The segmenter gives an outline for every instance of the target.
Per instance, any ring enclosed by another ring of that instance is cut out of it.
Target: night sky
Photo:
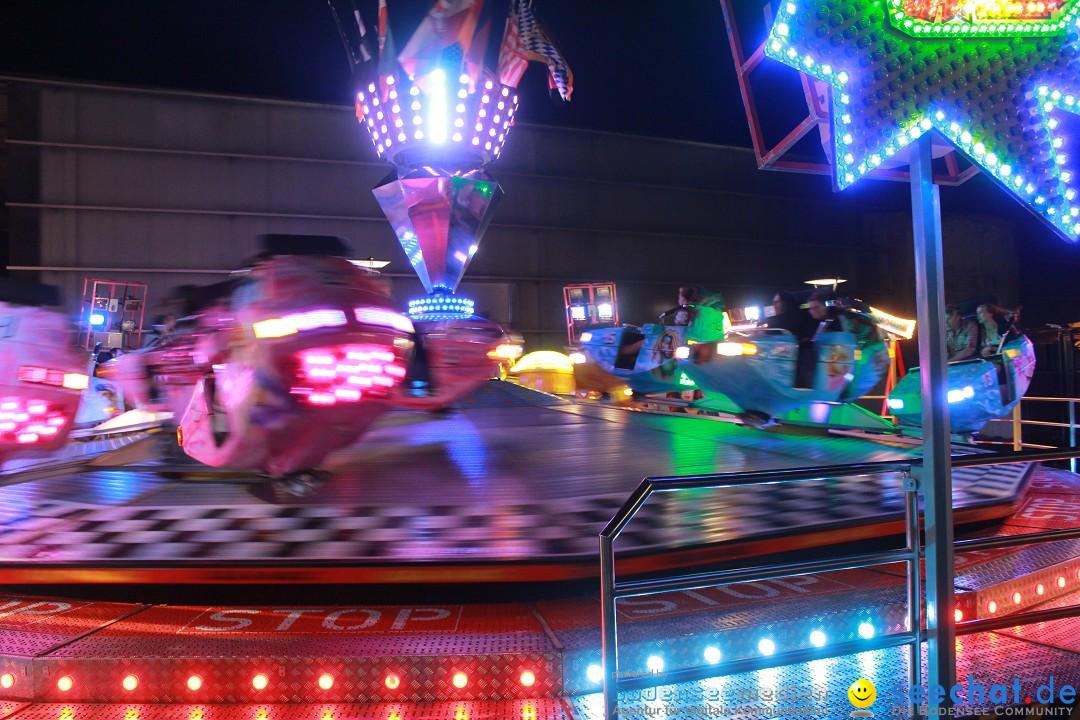
[[[351,102],[349,66],[326,0],[6,0],[0,4],[0,72],[336,103]],[[545,69],[535,62],[523,79],[520,121],[746,146],[750,141],[727,42],[720,4],[715,0],[680,0],[676,2],[593,0],[535,0],[534,9],[556,40],[576,76],[573,101],[558,107],[548,98]],[[399,51],[431,4],[431,0],[389,0],[391,26]],[[488,0],[494,17],[488,64],[494,65],[508,0]],[[357,0],[371,33],[376,29],[376,0]],[[336,0],[339,10],[350,8],[349,0]]]

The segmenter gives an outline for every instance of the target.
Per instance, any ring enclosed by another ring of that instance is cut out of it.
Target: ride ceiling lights
[[[547,63],[551,81],[565,101],[572,93],[572,72],[532,10],[531,2],[511,0],[496,67],[484,66],[491,20],[483,14],[484,0],[436,1],[399,55],[396,50],[385,3],[380,4],[377,64],[366,70],[363,63],[376,58],[365,46],[366,29],[356,12],[359,34],[358,50],[350,44],[331,1],[330,5],[357,73],[370,77],[356,94],[356,115],[381,157],[396,167],[373,191],[409,260],[430,296],[426,300],[410,304],[410,315],[420,320],[472,314],[472,301],[457,302],[454,293],[493,216],[503,191],[485,170],[498,157],[513,124],[519,100],[515,89],[530,60]]]
[[[499,84],[490,79],[472,82],[467,74],[451,80],[441,68],[432,72],[425,80],[426,92],[406,78],[389,75],[385,77],[385,93],[381,98],[378,86],[373,82],[357,93],[356,115],[371,138],[380,158],[401,166],[417,162],[440,162],[459,160],[472,165],[486,165],[498,157],[512,125],[518,102],[516,90]]]
[[[766,54],[830,85],[835,186],[842,190],[904,151],[923,134],[935,130],[951,141],[976,164],[1070,241],[1080,240],[1080,210],[1074,174],[1067,166],[1066,139],[1059,128],[1063,115],[1080,111],[1080,0],[1064,0],[1025,4],[1022,13],[1008,14],[1020,4],[991,0],[958,3],[936,0],[783,0],[765,46]],[[951,14],[953,4],[961,8],[960,14]]]

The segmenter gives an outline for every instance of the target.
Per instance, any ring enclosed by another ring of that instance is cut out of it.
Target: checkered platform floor
[[[37,563],[291,561],[400,562],[587,560],[596,553],[596,536],[643,477],[902,459],[914,456],[914,448],[856,438],[765,433],[695,416],[669,416],[569,403],[494,382],[459,410],[444,418],[397,412],[355,446],[329,460],[335,477],[314,496],[283,503],[268,500],[263,480],[183,482],[146,470],[98,470],[0,488],[0,562]],[[899,476],[888,474],[653,496],[620,537],[617,550],[632,553],[695,547],[716,542],[786,536],[898,519],[904,510]],[[954,474],[954,499],[958,511],[1000,505],[1002,516],[1021,493],[1030,473],[1029,465],[958,470]]]

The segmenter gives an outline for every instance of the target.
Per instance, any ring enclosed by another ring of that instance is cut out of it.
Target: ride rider
[[[1019,337],[1020,333],[1013,322],[1017,314],[1008,312],[996,305],[988,303],[978,306],[976,313],[980,331],[980,355],[986,358],[1000,353],[1003,346],[1007,343]]]
[[[773,314],[761,325],[766,328],[786,330],[797,336],[801,333],[802,319],[798,305],[791,293],[780,290],[775,293],[772,303]]]
[[[957,305],[951,304],[945,307],[946,335],[946,343],[949,362],[955,362],[975,357],[977,350],[979,331],[975,321],[963,318]]]

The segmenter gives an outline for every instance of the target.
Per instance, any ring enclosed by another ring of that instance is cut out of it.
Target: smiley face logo
[[[876,689],[872,682],[864,678],[860,678],[851,685],[848,690],[848,696],[851,703],[857,708],[864,709],[873,704],[876,698]]]

